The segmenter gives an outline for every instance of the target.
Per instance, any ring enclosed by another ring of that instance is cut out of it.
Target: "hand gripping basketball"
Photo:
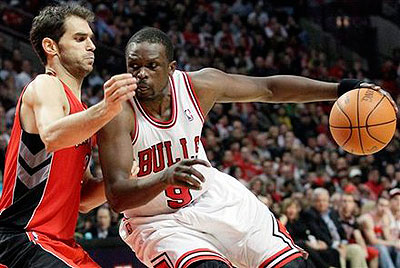
[[[364,82],[360,80],[354,79],[344,79],[342,80],[341,80],[338,86],[337,93],[339,98],[346,93],[354,89],[361,88],[369,88],[379,92],[388,98],[394,108],[396,112],[397,115],[398,111],[398,108],[395,101],[393,99],[389,93],[381,88],[381,87],[371,83]]]

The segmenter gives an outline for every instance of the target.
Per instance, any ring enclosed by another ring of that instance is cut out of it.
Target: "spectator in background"
[[[391,268],[400,267],[400,240],[395,238],[390,235],[389,203],[387,199],[380,197],[376,202],[376,208],[360,217],[360,223],[367,242],[375,247],[379,250],[379,263],[382,268]]]
[[[303,213],[304,219],[309,229],[311,234],[315,236],[315,238],[324,242],[323,249],[330,249],[338,251],[340,256],[340,264],[338,262],[339,260],[333,256],[327,257],[327,261],[333,266],[339,267],[340,265],[344,266],[346,261],[349,261],[352,268],[368,267],[365,258],[366,254],[358,244],[348,245],[345,232],[339,220],[338,212],[330,208],[329,199],[329,192],[323,188],[318,188],[313,191],[312,207]]]
[[[301,247],[306,250],[309,254],[309,267],[327,268],[332,266],[325,261],[325,257],[334,254],[339,258],[338,253],[329,249],[324,249],[324,242],[320,240],[317,240],[314,236],[310,235],[310,232],[302,217],[300,217],[300,213],[302,209],[299,201],[295,199],[291,198],[286,198],[281,204],[281,215],[280,220],[292,237],[297,245]]]
[[[86,239],[87,238],[100,239],[104,239],[110,237],[118,237],[118,231],[116,225],[112,226],[111,223],[112,222],[110,209],[106,206],[104,206],[104,205],[99,208],[98,208],[96,216],[96,224],[90,228],[88,232],[85,234]],[[86,234],[88,233],[91,235]]]
[[[394,188],[389,192],[390,198],[390,204],[389,223],[390,233],[394,240],[400,240],[400,188]]]
[[[368,262],[370,268],[378,268],[378,259],[379,251],[372,247],[367,245],[363,237],[356,218],[357,210],[357,205],[352,194],[346,193],[341,195],[339,206],[340,221],[345,231],[346,237],[350,244],[357,244],[361,246],[366,253],[366,258]]]
[[[24,86],[28,84],[32,79],[32,68],[31,64],[29,60],[23,60],[21,66],[21,72],[17,74],[16,79],[15,85],[16,87],[16,96],[19,96]]]
[[[371,192],[372,196],[376,201],[384,189],[384,188],[380,182],[380,172],[378,168],[373,167],[368,173],[367,180],[368,180],[365,184],[365,185],[370,192]]]

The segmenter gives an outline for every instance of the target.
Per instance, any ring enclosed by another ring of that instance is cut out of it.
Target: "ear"
[[[177,63],[176,61],[171,61],[169,64],[168,68],[168,72],[171,77],[176,69]]]
[[[59,51],[56,42],[50,38],[47,37],[42,40],[42,47],[46,55],[53,56],[57,55]]]

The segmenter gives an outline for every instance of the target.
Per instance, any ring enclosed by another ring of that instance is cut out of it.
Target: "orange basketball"
[[[388,98],[379,92],[368,88],[360,88],[348,92],[341,96],[334,104],[331,111],[329,121],[329,125],[332,136],[339,146],[349,153],[360,155],[368,155],[377,152],[386,146],[391,140],[395,132],[396,126],[396,115],[395,110]]]

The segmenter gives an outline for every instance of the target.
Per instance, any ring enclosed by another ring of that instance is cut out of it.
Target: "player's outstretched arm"
[[[99,103],[84,111],[69,115],[69,105],[61,83],[57,78],[46,75],[40,75],[29,85],[24,96],[24,103],[33,111],[36,123],[35,127],[45,145],[48,152],[54,151],[81,143],[90,137],[122,110],[121,103],[129,98],[133,97],[136,86],[136,80],[129,74],[123,74],[114,76],[104,84],[104,99]]]
[[[114,211],[120,212],[132,208],[139,207],[146,204],[163,191],[170,185],[184,186],[196,190],[201,189],[201,183],[205,178],[192,166],[196,164],[209,165],[206,161],[200,160],[185,160],[178,163],[164,171],[145,179],[131,178],[131,173],[133,158],[133,153],[131,135],[135,125],[133,112],[129,103],[125,103],[123,111],[98,132],[99,157],[102,169],[107,199]]]
[[[342,94],[354,88],[359,87],[362,81],[354,80],[346,80],[346,82],[336,83],[324,82],[298,76],[284,75],[279,75],[267,77],[255,77],[233,74],[229,74],[213,68],[206,68],[198,71],[189,73],[195,90],[203,110],[206,114],[211,109],[216,102],[264,102],[279,103],[290,102],[294,103],[336,100]],[[371,89],[378,90],[381,88],[370,85]]]

